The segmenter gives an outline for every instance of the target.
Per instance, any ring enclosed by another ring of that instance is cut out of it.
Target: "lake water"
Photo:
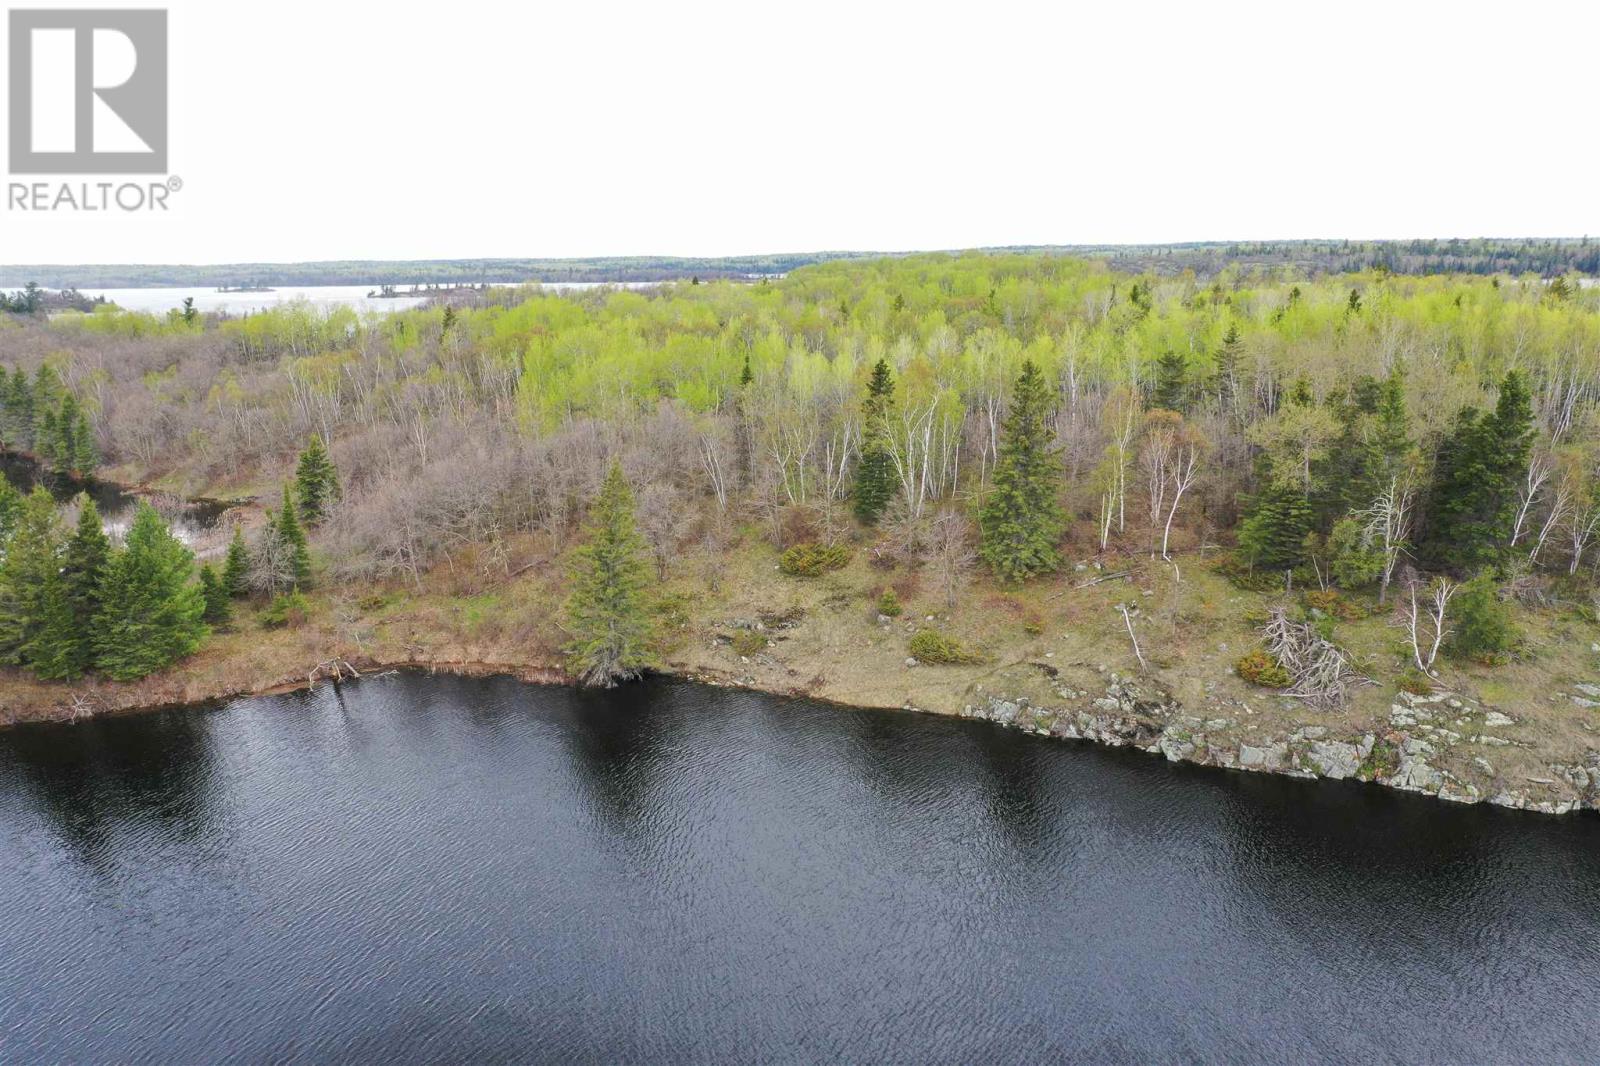
[[[597,1062],[1595,1062],[1600,1039],[1600,820],[1457,806],[1363,786],[1225,773],[999,730],[981,722],[863,711],[665,682],[599,695],[511,682],[394,675],[318,692],[0,734],[0,1061]]]
[[[281,286],[267,292],[217,292],[215,287],[161,287],[101,289],[87,288],[80,290],[88,297],[102,296],[126,310],[162,314],[182,307],[185,298],[193,298],[198,311],[245,314],[299,300],[324,309],[345,305],[361,312],[373,311],[382,312],[408,309],[422,304],[428,297],[399,296],[388,298],[368,297],[379,285],[338,285],[333,286]],[[599,283],[544,283],[543,288],[556,291],[569,291],[600,287]],[[663,284],[659,282],[633,283],[621,283],[619,287],[642,288]],[[0,284],[0,290],[10,291],[22,288],[22,284]],[[402,292],[410,287],[397,286]]]
[[[140,498],[118,485],[94,479],[79,483],[47,472],[33,459],[11,451],[0,450],[0,476],[26,494],[36,485],[44,485],[60,503],[67,503],[86,492],[94,501],[103,519],[103,528],[114,537],[123,536],[134,517]],[[218,524],[229,505],[226,501],[206,500],[188,500],[168,496],[153,501],[178,539],[190,546],[214,554],[221,545]]]

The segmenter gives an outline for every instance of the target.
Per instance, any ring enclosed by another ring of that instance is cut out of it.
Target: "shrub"
[[[1246,591],[1266,591],[1281,590],[1284,585],[1284,578],[1281,572],[1266,570],[1254,570],[1242,556],[1236,553],[1224,556],[1214,565],[1214,571],[1225,578],[1236,587]]]
[[[1397,679],[1397,686],[1399,690],[1413,695],[1422,696],[1430,695],[1433,691],[1433,684],[1430,678],[1416,667],[1412,666],[1402,672]]]
[[[1022,628],[1027,635],[1034,636],[1042,635],[1045,630],[1045,624],[1043,618],[1035,613],[1029,612],[1024,619]]]
[[[1334,581],[1347,588],[1359,588],[1376,583],[1381,578],[1385,557],[1382,549],[1374,546],[1359,522],[1352,518],[1346,517],[1335,524],[1329,538],[1330,572]]]
[[[1318,610],[1331,617],[1344,621],[1355,621],[1367,616],[1367,611],[1358,603],[1350,599],[1334,589],[1311,589],[1304,594],[1304,601],[1308,609]]]
[[[1450,606],[1455,616],[1451,634],[1445,646],[1446,652],[1454,658],[1471,660],[1491,665],[1504,662],[1517,643],[1519,636],[1509,608],[1500,598],[1498,585],[1492,574],[1486,571],[1463,585]]]
[[[964,647],[959,640],[932,629],[922,629],[913,635],[909,643],[910,654],[920,662],[935,664],[961,664],[981,661],[981,657]]]
[[[1284,666],[1273,656],[1261,649],[1257,649],[1238,659],[1235,665],[1235,670],[1240,678],[1252,684],[1270,688],[1286,688],[1293,680]]]
[[[276,596],[262,613],[261,618],[262,625],[268,628],[296,628],[301,625],[308,619],[310,611],[309,603],[299,589]]]
[[[894,588],[890,586],[884,589],[878,600],[877,607],[878,614],[891,618],[898,617],[904,611]]]
[[[732,644],[733,650],[742,657],[752,656],[767,648],[767,639],[764,634],[754,630],[739,630],[733,637]]]
[[[807,543],[797,545],[785,551],[780,558],[780,571],[790,576],[813,577],[844,567],[849,560],[849,550],[842,545],[826,545],[814,543]]]

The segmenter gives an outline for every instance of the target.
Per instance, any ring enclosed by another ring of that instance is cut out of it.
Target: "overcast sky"
[[[739,253],[1255,238],[1600,234],[1600,148],[1594,81],[1600,2],[1477,5],[1464,3],[1006,3],[734,2],[404,3],[178,0],[171,11],[171,172],[185,183],[163,216],[0,214],[0,262],[190,262]]]

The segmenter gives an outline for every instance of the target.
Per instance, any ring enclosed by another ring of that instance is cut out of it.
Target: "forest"
[[[365,260],[294,263],[248,263],[205,265],[21,265],[2,268],[9,288],[31,281],[48,289],[195,286],[409,285],[548,282],[611,283],[774,276],[827,261],[882,257],[888,253],[826,251],[726,257],[609,257],[582,259],[493,258],[460,260],[379,261]],[[1114,271],[1172,276],[1188,271],[1209,279],[1230,268],[1293,270],[1306,277],[1379,269],[1406,274],[1536,274],[1546,278],[1572,273],[1600,275],[1600,244],[1584,237],[1565,239],[1425,239],[1398,241],[1310,240],[1129,245],[1048,245],[978,250],[1002,254],[1049,255],[1101,259]]]
[[[206,611],[223,626],[230,600],[251,598],[283,618],[312,584],[417,588],[438,567],[509,578],[531,558],[576,560],[574,623],[609,595],[611,614],[648,612],[653,576],[718,570],[720,559],[761,546],[799,580],[857,555],[921,572],[951,608],[989,588],[1017,588],[1081,559],[1146,558],[1173,569],[1212,566],[1241,588],[1314,591],[1328,608],[1267,620],[1262,648],[1239,671],[1286,689],[1340,684],[1322,620],[1342,593],[1396,614],[1414,671],[1427,677],[1448,654],[1490,664],[1520,653],[1510,609],[1563,604],[1594,613],[1600,520],[1600,291],[1566,275],[1406,275],[1382,268],[1316,277],[1294,268],[1229,266],[1212,276],[1119,273],[1102,261],[1050,254],[965,254],[822,262],[758,284],[723,281],[565,294],[501,288],[471,303],[368,316],[296,305],[243,318],[96,312],[0,324],[5,446],[46,456],[65,476],[101,475],[182,493],[248,495],[269,505],[235,529],[231,576],[193,574],[184,619]],[[38,502],[20,502],[0,576],[0,590],[75,550]],[[623,676],[649,662],[646,624],[618,648],[576,650],[583,672]],[[932,632],[921,641],[932,662],[963,651]],[[112,651],[99,668],[127,671]]]

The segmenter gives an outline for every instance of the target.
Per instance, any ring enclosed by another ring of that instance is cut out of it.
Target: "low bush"
[[[765,635],[755,630],[740,630],[734,634],[732,642],[733,650],[742,657],[752,656],[766,649],[768,641]]]
[[[877,602],[877,613],[885,617],[894,618],[900,616],[904,611],[894,588],[890,586],[884,589]]]
[[[310,611],[309,603],[299,590],[276,596],[261,614],[261,624],[268,628],[295,628],[301,625],[308,619]]]
[[[909,643],[909,653],[920,662],[935,664],[958,664],[980,662],[982,657],[967,649],[959,640],[932,629],[922,629],[913,635]]]
[[[1231,554],[1222,557],[1214,564],[1213,571],[1225,578],[1236,587],[1246,591],[1255,591],[1260,592],[1280,590],[1284,587],[1284,577],[1281,571],[1263,570],[1254,570],[1239,554]]]
[[[1284,688],[1291,684],[1292,679],[1287,670],[1275,657],[1262,649],[1256,649],[1235,662],[1235,670],[1239,677],[1249,683],[1268,688]]]
[[[840,569],[848,563],[850,555],[849,550],[842,545],[826,545],[815,543],[798,544],[785,551],[780,558],[780,569],[784,574],[801,577],[815,577],[827,572]]]
[[[1397,679],[1397,686],[1399,690],[1413,695],[1422,696],[1430,695],[1434,689],[1432,680],[1420,670],[1413,666],[1403,671]]]

